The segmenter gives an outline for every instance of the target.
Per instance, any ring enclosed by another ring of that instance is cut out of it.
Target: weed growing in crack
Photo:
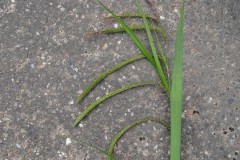
[[[160,25],[160,20],[152,15],[145,14],[138,0],[136,1],[140,14],[136,13],[128,13],[117,15],[98,0],[96,1],[107,10],[112,15],[103,18],[108,21],[115,19],[122,27],[105,29],[95,32],[89,32],[85,35],[92,36],[103,34],[110,34],[122,32],[126,32],[131,38],[140,51],[142,55],[137,56],[126,60],[109,69],[100,75],[84,90],[82,94],[77,97],[76,103],[78,103],[101,81],[110,74],[131,63],[140,59],[145,58],[153,65],[159,77],[160,82],[137,82],[115,90],[97,100],[84,110],[75,121],[73,125],[75,126],[81,122],[87,114],[88,114],[93,110],[102,102],[115,95],[133,88],[146,85],[155,85],[163,89],[168,94],[171,108],[171,116],[170,127],[168,122],[155,117],[147,117],[139,119],[131,123],[118,132],[118,134],[113,138],[107,152],[89,143],[82,141],[82,143],[94,148],[107,156],[107,160],[114,160],[117,158],[112,155],[114,147],[120,137],[130,129],[139,124],[148,121],[154,121],[159,123],[165,127],[170,133],[170,160],[180,160],[181,154],[181,128],[182,100],[182,66],[183,44],[184,9],[184,0],[182,2],[181,10],[176,38],[173,72],[170,77],[168,60],[163,51],[162,45],[161,45],[158,33],[159,33],[165,44],[167,38],[166,33]],[[151,52],[149,52],[133,31],[137,30],[146,30],[146,31],[151,48]],[[125,18],[142,18],[144,25],[136,26],[129,26],[121,19]],[[158,25],[149,25],[149,21],[157,22]],[[146,2],[151,4],[149,0]],[[153,31],[154,37],[152,34]]]

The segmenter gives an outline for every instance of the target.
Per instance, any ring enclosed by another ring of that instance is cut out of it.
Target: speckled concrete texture
[[[146,86],[127,91],[108,100],[101,104],[77,127],[72,127],[75,118],[92,102],[99,97],[113,90],[129,83],[149,80],[157,82],[158,78],[152,66],[145,59],[135,62],[109,76],[78,105],[74,103],[76,96],[100,73],[120,62],[135,55],[139,54],[139,52],[126,34],[104,35],[92,38],[83,37],[85,32],[116,26],[116,22],[110,23],[105,23],[102,17],[109,14],[94,1],[86,0],[0,0],[0,105],[0,159],[16,160],[37,159],[102,160],[107,158],[95,150],[80,143],[79,140],[85,140],[106,150],[111,140],[120,129],[136,119],[148,116],[154,116],[169,120],[169,107],[166,94],[157,88],[150,86]],[[240,160],[240,154],[240,75],[240,27],[240,0],[188,0],[186,4],[184,56],[184,104],[183,109],[182,160]],[[169,159],[169,134],[165,128],[154,122],[149,122],[138,126],[128,132],[117,144],[114,154],[121,160],[144,160]],[[161,0],[156,2],[158,10],[158,16],[162,16],[162,23],[168,34],[167,53],[171,61],[173,56],[176,30],[180,4],[179,0]],[[102,0],[117,13],[138,11],[134,1]],[[147,13],[154,13],[153,9],[142,0],[143,6]],[[146,35],[142,32],[137,32],[138,36],[147,43]],[[129,24],[137,24],[139,20],[127,20]]]

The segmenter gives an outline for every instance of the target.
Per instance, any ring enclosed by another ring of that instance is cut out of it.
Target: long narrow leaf
[[[171,143],[170,150],[170,160],[180,160],[181,156],[181,129],[182,121],[181,117],[182,113],[182,64],[183,44],[183,36],[184,16],[184,0],[182,0],[182,3],[180,16],[179,20],[177,33],[174,60],[174,65],[172,77],[172,85],[170,98],[171,112],[171,140],[170,145]]]
[[[111,159],[113,153],[114,147],[115,145],[118,141],[127,131],[135,126],[140,124],[144,122],[151,121],[157,122],[161,124],[162,125],[167,128],[168,132],[170,129],[169,130],[169,125],[165,120],[161,120],[160,118],[149,117],[145,117],[147,118],[142,118],[135,121],[128,125],[118,132],[116,136],[113,138],[108,150],[108,154],[107,152],[108,157],[107,160],[112,160],[112,157]]]
[[[144,55],[138,55],[136,56],[131,58],[123,61],[115,66],[107,70],[103,73],[101,74],[92,82],[90,84],[76,99],[76,103],[80,103],[85,96],[87,96],[90,91],[95,88],[98,83],[99,83],[105,78],[109,75],[125,66],[131,63],[141,59],[146,58]],[[161,57],[158,58],[161,60]]]
[[[117,16],[120,18],[142,18],[141,14],[131,13],[124,13]],[[160,23],[160,19],[148,14],[146,14],[146,18],[149,19],[150,19],[158,23]],[[105,20],[113,19],[115,17],[111,16],[107,16],[103,17]]]
[[[120,18],[108,8],[101,2],[98,0],[96,1],[105,8],[118,22],[127,32],[134,42],[138,48],[142,53],[142,54],[146,56],[150,63],[156,67],[155,61],[154,60],[147,50],[135,34]]]
[[[154,32],[156,39],[158,50],[159,50],[161,59],[165,66],[166,72],[167,72],[167,76],[169,88],[171,88],[170,83],[170,78],[169,69],[168,64],[169,66],[168,61],[168,60],[165,55],[161,46],[159,38],[155,30],[154,31]]]
[[[152,51],[156,65],[156,67],[157,73],[158,73],[161,80],[161,83],[162,81],[164,87],[168,94],[170,91],[170,89],[167,81],[161,66],[157,53],[153,38],[151,32],[149,25],[147,21],[147,19],[141,6],[138,0],[136,0],[136,2],[138,6],[140,12],[143,18],[143,21],[146,28],[146,30],[148,37],[149,41]]]
[[[126,32],[126,31],[123,27],[120,27],[116,28],[110,28],[101,30],[94,32],[89,32],[83,34],[86,36],[95,36],[103,34],[108,34],[117,33]],[[166,41],[167,37],[167,36],[164,30],[158,26],[154,25],[150,25],[150,27],[149,25],[150,29],[158,32],[161,33],[162,38],[163,36],[164,41]],[[145,30],[145,26],[139,25],[135,25],[131,26],[128,26],[132,31]]]
[[[76,102],[77,103],[79,103],[93,88],[106,77],[112,73],[118,70],[124,66],[125,66],[135,61],[146,57],[143,55],[139,55],[124,61],[109,69],[103,73],[98,76],[82,93],[77,97]]]
[[[122,92],[136,87],[147,85],[156,85],[160,87],[162,87],[161,83],[159,82],[136,82],[138,83],[134,83],[123,87],[113,91],[106,95],[98,99],[94,102],[86,109],[83,112],[76,120],[73,125],[74,126],[75,126],[80,123],[85,116],[89,113],[98,105],[102,102],[109,98]]]

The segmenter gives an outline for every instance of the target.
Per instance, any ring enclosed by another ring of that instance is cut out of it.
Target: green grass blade
[[[170,83],[170,78],[169,69],[168,64],[169,66],[168,61],[168,60],[165,55],[161,46],[159,38],[155,30],[154,29],[154,33],[156,38],[157,45],[160,55],[161,58],[160,58],[162,61],[164,63],[167,74],[167,78],[169,83],[168,82],[169,88],[171,88]]]
[[[184,0],[182,0],[182,3],[180,16],[179,20],[177,33],[174,60],[174,65],[172,77],[172,84],[170,97],[171,113],[171,129],[170,156],[170,160],[180,160],[181,156],[181,129],[182,121],[181,117],[182,113],[182,66],[183,43],[183,36],[184,16]]]
[[[120,18],[142,18],[141,14],[133,13],[124,13],[117,16]],[[160,19],[148,14],[146,14],[146,18],[149,19],[150,19],[158,23],[160,23]],[[110,20],[114,18],[113,16],[107,16],[103,17],[106,21]]]
[[[124,61],[109,69],[97,77],[78,97],[77,96],[76,103],[79,103],[93,88],[106,77],[112,73],[118,70],[124,66],[125,66],[135,61],[146,57],[143,55],[139,55]]]
[[[167,93],[171,92],[170,91],[170,89],[167,81],[161,66],[157,53],[153,38],[151,32],[150,28],[145,15],[143,10],[138,0],[136,0],[136,2],[138,6],[140,12],[143,18],[143,21],[146,28],[146,30],[150,44],[154,58],[156,64],[156,68],[157,72],[158,73],[162,83],[163,83],[163,85]]]
[[[116,28],[110,28],[101,30],[94,32],[89,32],[83,34],[86,36],[95,36],[103,34],[108,34],[119,33],[126,32],[126,31],[123,27],[120,27]],[[153,30],[158,32],[161,33],[162,38],[163,36],[164,41],[166,41],[167,37],[166,38],[166,33],[161,27],[153,25],[148,26],[150,27],[150,30]],[[137,25],[133,25],[135,26],[128,26],[132,31],[145,30],[145,26]]]
[[[148,117],[144,118],[143,118],[133,122],[125,127],[119,132],[117,134],[112,140],[107,153],[110,156],[106,159],[108,160],[112,160],[111,158],[113,154],[114,147],[120,138],[130,129],[139,124],[147,121],[151,121],[158,122],[169,130],[169,126],[167,122],[158,118]]]
[[[75,126],[81,122],[85,117],[88,113],[89,113],[95,108],[102,102],[109,98],[122,92],[136,87],[147,85],[156,85],[160,87],[162,87],[162,84],[158,82],[137,82],[139,83],[134,83],[123,87],[113,91],[106,95],[98,99],[94,102],[88,107],[84,110],[76,120],[73,125],[74,126]]]
[[[156,67],[155,61],[154,60],[147,50],[142,43],[131,29],[114,13],[101,2],[98,0],[96,1],[107,10],[118,22],[126,31],[132,39],[138,48],[142,53],[142,54],[146,56],[150,63]]]
[[[109,75],[125,66],[131,63],[141,59],[146,58],[144,55],[138,55],[129,59],[125,60],[124,61],[109,69],[103,73],[98,76],[93,82],[91,82],[89,86],[77,97],[75,102],[78,103],[80,103],[85,96],[87,96],[90,91],[95,88],[98,83],[99,83],[105,78]],[[158,58],[161,60],[161,57]]]

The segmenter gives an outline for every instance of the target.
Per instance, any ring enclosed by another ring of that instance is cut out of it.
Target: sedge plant
[[[105,154],[108,160],[112,160],[117,158],[113,154],[114,147],[117,142],[128,130],[141,123],[148,121],[153,121],[158,122],[165,127],[170,133],[170,160],[180,160],[181,156],[181,128],[182,100],[182,65],[183,43],[184,10],[184,0],[182,0],[181,9],[176,39],[176,40],[173,69],[172,75],[170,77],[168,60],[163,50],[158,34],[159,32],[165,45],[167,37],[166,33],[160,25],[160,20],[153,16],[145,13],[138,0],[136,2],[140,13],[128,13],[117,15],[101,2],[98,0],[96,1],[112,15],[104,18],[107,19],[114,19],[122,26],[119,28],[112,28],[101,30],[96,32],[92,32],[85,34],[88,35],[111,34],[121,32],[126,32],[131,38],[141,53],[140,55],[133,57],[122,62],[104,72],[97,77],[76,99],[76,103],[80,103],[83,98],[87,96],[90,91],[100,82],[106,77],[114,72],[131,63],[140,59],[146,58],[155,69],[159,77],[160,82],[138,82],[127,85],[113,91],[97,100],[84,110],[75,121],[73,125],[76,126],[92,111],[102,102],[118,94],[133,88],[148,85],[154,85],[165,91],[169,96],[171,111],[170,126],[168,122],[157,117],[144,117],[133,122],[124,127],[117,134],[112,140],[107,151],[101,149],[93,145],[83,141],[82,143],[96,149],[101,153]],[[151,49],[149,52],[134,32],[138,30],[144,30],[146,31]],[[122,20],[125,18],[141,18],[143,21],[143,25],[137,26],[129,26]],[[157,25],[149,25],[149,21],[157,22]]]

